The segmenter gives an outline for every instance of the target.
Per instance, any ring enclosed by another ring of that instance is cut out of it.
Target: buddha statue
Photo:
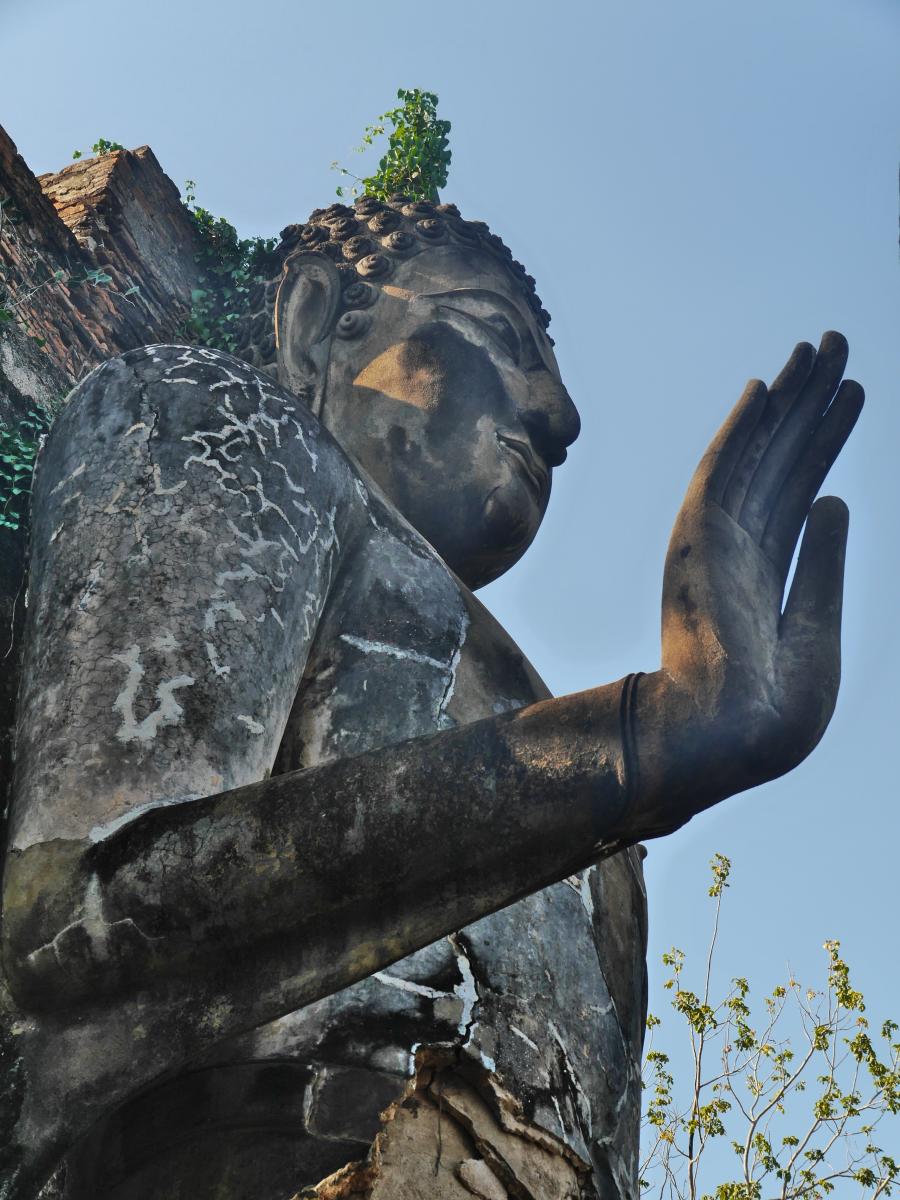
[[[836,701],[846,507],[815,496],[861,410],[862,389],[843,378],[848,346],[838,333],[798,347],[772,386],[751,382],[697,468],[674,528],[663,574],[660,668],[558,699],[473,593],[516,563],[534,538],[580,419],[562,382],[535,285],[498,238],[454,208],[396,197],[322,209],[283,235],[277,273],[242,323],[237,356],[192,345],[152,345],[107,361],[75,388],[42,453],[34,487],[28,629],[3,894],[2,1197],[33,1200],[61,1162],[56,1189],[69,1200],[286,1199],[292,1195],[636,1197],[646,907],[638,842],[673,832],[699,811],[794,768],[822,737]],[[785,601],[787,570],[805,522],[798,564]]]

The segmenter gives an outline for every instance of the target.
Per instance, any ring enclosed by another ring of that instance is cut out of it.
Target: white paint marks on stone
[[[117,739],[124,742],[136,741],[147,743],[153,741],[160,727],[177,724],[185,711],[175,698],[175,691],[195,684],[194,676],[178,675],[171,679],[160,681],[155,690],[156,708],[140,721],[135,718],[135,701],[139,687],[145,674],[145,668],[141,660],[140,646],[134,644],[125,651],[111,657],[128,669],[124,687],[112,705],[113,710],[121,713],[122,723],[116,734]]]
[[[398,976],[391,975],[385,972],[375,972],[374,977],[382,984],[407,993],[432,1000],[448,998],[451,994]]]
[[[207,608],[204,617],[204,630],[209,631],[214,629],[218,620],[223,614],[234,621],[243,623],[247,620],[243,613],[232,600],[215,600]]]
[[[40,961],[49,951],[65,974],[71,967],[66,946],[66,935],[77,928],[85,937],[88,944],[88,956],[96,962],[103,963],[109,959],[111,947],[115,949],[115,938],[118,931],[126,929],[135,933],[148,942],[161,940],[145,934],[130,917],[107,923],[104,917],[100,881],[96,875],[92,875],[87,885],[81,917],[63,928],[50,942],[28,955],[30,961]]]
[[[217,589],[224,589],[226,582],[237,581],[252,580],[261,578],[258,572],[247,562],[242,562],[240,568],[234,571],[223,571],[217,574],[216,579]]]
[[[187,481],[183,480],[169,488],[163,488],[161,478],[161,469],[159,465],[154,463],[152,467],[152,472],[154,484],[154,495],[159,496],[173,495],[180,491],[187,486]]]
[[[84,591],[78,601],[78,609],[85,612],[89,607],[95,591],[101,579],[103,570],[103,562],[96,562],[90,570]]]
[[[221,664],[218,659],[217,651],[215,645],[209,641],[205,641],[205,647],[207,656],[214,673],[217,677],[230,675],[231,671],[231,667],[226,664]]]
[[[303,428],[293,417],[291,421],[296,430],[297,438],[300,442],[309,459],[312,471],[316,473],[318,462],[318,454],[308,446]]]
[[[522,1040],[533,1050],[538,1053],[540,1052],[538,1045],[519,1028],[517,1026],[510,1024],[510,1028],[511,1032]]]
[[[341,634],[339,639],[367,654],[382,654],[396,659],[409,661],[424,665],[431,666],[442,671],[447,671],[447,663],[415,651],[406,649],[389,643],[361,638],[350,634]]]
[[[250,732],[255,735],[259,735],[265,733],[265,726],[248,715],[238,714],[235,719],[244,724]]]
[[[114,515],[118,513],[117,505],[119,500],[122,496],[126,489],[125,483],[121,481],[116,487],[106,506],[103,510],[104,515]]]
[[[453,696],[455,689],[457,671],[470,622],[467,613],[463,612],[460,617],[459,627],[457,635],[457,645],[449,664],[449,679],[443,695],[439,703],[437,713],[438,727],[443,728],[451,723],[447,717],[446,710]]]
[[[551,1020],[547,1022],[549,1031],[559,1047],[562,1055],[564,1070],[574,1093],[584,1128],[589,1134],[592,1130],[592,1110],[590,1102],[582,1086],[566,1045],[555,1023]]]
[[[155,809],[179,804],[195,800],[200,798],[200,793],[191,793],[172,797],[166,797],[137,806],[108,822],[92,827],[88,836],[92,842],[97,842],[102,840],[131,822],[144,813]]]
[[[86,469],[86,463],[82,462],[70,475],[62,479],[52,488],[50,494],[53,495],[75,479],[82,475]]]
[[[462,1011],[458,1026],[458,1032],[463,1035],[470,1031],[475,1008],[480,999],[475,978],[467,952],[458,934],[448,934],[448,940],[453,950],[461,979],[454,989],[454,993],[462,1002]]]
[[[416,1042],[412,1044],[409,1050],[407,1073],[410,1077],[415,1074],[416,1066],[416,1055],[422,1043]]]
[[[590,876],[593,868],[589,868],[582,872],[565,878],[563,882],[567,885],[578,895],[583,907],[589,918],[593,923],[594,913],[594,903],[590,885]]]

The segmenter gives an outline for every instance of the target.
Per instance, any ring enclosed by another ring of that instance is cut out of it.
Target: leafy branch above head
[[[438,95],[418,89],[399,89],[397,95],[401,105],[380,115],[373,124],[366,126],[361,143],[354,151],[362,154],[387,132],[389,146],[373,175],[361,178],[335,162],[331,167],[355,181],[351,188],[337,187],[338,197],[368,195],[384,201],[395,193],[405,193],[415,200],[438,202],[440,189],[446,186],[451,156],[449,141],[450,122],[437,117]]]

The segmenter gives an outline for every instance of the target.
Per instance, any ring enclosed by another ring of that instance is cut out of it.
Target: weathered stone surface
[[[156,344],[113,358],[80,383],[43,451],[35,490],[33,568],[14,801],[4,875],[6,1179],[10,1200],[28,1200],[65,1155],[67,1200],[240,1199],[300,1187],[320,1197],[498,1194],[546,1200],[635,1200],[646,921],[636,839],[667,832],[726,795],[784,771],[811,749],[827,722],[836,689],[844,518],[837,502],[814,508],[785,616],[780,598],[792,548],[816,490],[860,410],[855,384],[837,391],[847,346],[836,334],[798,351],[770,392],[754,384],[702,463],[678,520],[665,573],[663,666],[653,673],[556,699],[471,590],[512,566],[534,538],[579,418],[563,386],[532,283],[484,230],[399,198],[320,212],[297,237],[276,296],[277,374],[209,349]],[[63,204],[83,236],[101,208]]]
[[[147,147],[84,160],[58,173],[35,178],[5,130],[0,127],[0,278],[17,318],[0,328],[0,422],[12,427],[35,408],[51,417],[59,410],[73,384],[111,355],[131,347],[172,338],[190,308],[190,291],[197,278],[195,235],[177,190]],[[0,637],[0,661],[4,666],[0,688],[0,794],[4,806],[9,781],[15,693],[19,677],[21,621],[24,610],[26,549],[24,528],[17,533],[0,529],[0,628],[9,635]],[[90,284],[88,272],[100,268],[112,278],[108,284]],[[139,292],[125,296],[134,285]]]

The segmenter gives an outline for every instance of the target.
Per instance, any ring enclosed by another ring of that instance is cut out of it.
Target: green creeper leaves
[[[195,181],[186,180],[184,202],[198,235],[200,249],[195,257],[200,270],[198,285],[191,292],[191,311],[184,334],[198,344],[232,353],[236,350],[235,324],[243,311],[247,297],[255,284],[267,277],[270,257],[277,244],[277,239],[257,237],[246,239],[239,238],[235,227],[223,217],[216,217],[208,210],[196,204]]]
[[[337,187],[338,197],[367,195],[386,201],[393,193],[404,193],[414,200],[438,202],[440,188],[446,186],[451,156],[448,137],[451,122],[437,118],[438,95],[418,89],[399,89],[397,95],[401,105],[380,115],[373,124],[366,126],[361,143],[354,151],[364,153],[379,138],[388,135],[388,147],[373,176],[362,178],[333,162],[332,167],[356,182],[348,189]]]
[[[16,531],[26,522],[33,471],[38,452],[49,427],[48,418],[40,410],[33,410],[14,427],[0,424],[0,528]]]

